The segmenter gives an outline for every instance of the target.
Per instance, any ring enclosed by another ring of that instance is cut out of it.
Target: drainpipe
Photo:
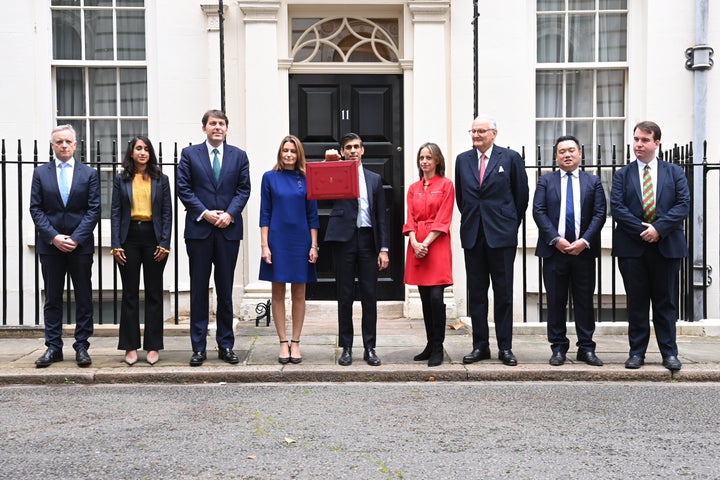
[[[219,51],[220,59],[220,88],[221,110],[222,112],[226,112],[225,103],[225,72],[224,49],[224,11],[223,0],[219,0],[218,10],[219,18],[219,43],[220,53]]]
[[[708,27],[709,9],[708,0],[695,0],[695,46],[686,49],[686,68],[694,73],[694,99],[693,170],[694,190],[692,194],[695,199],[704,199],[703,170],[702,164],[704,153],[703,145],[707,137],[707,94],[708,72],[713,66],[713,50],[708,44]],[[703,292],[709,281],[703,266],[704,261],[703,256],[704,239],[702,233],[705,220],[702,214],[702,201],[695,201],[691,219],[695,234],[693,238],[693,321],[701,320],[704,316],[703,299]]]

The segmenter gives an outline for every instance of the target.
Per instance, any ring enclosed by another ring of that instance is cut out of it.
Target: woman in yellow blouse
[[[125,350],[124,362],[129,365],[137,363],[140,345],[139,296],[141,266],[145,285],[144,332],[143,349],[147,351],[146,362],[153,366],[159,359],[159,350],[163,350],[163,273],[169,252],[172,222],[171,196],[168,177],[162,173],[152,144],[147,137],[137,136],[130,141],[122,162],[122,171],[115,177],[113,185],[111,217],[111,230],[112,254],[119,267],[123,285],[118,350]]]

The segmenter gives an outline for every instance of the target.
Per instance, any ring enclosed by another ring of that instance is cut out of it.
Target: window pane
[[[117,11],[117,24],[118,60],[145,60],[145,32],[144,11],[138,10],[132,10],[128,11]]]
[[[601,148],[601,159],[603,164],[622,163],[624,156],[624,148],[625,143],[624,136],[624,128],[625,124],[624,120],[614,120],[608,121],[598,120],[597,125],[597,141]],[[612,155],[612,147],[616,146],[616,162],[613,162]]]
[[[595,10],[595,0],[569,0],[568,10]]]
[[[144,5],[144,0],[117,0],[117,6],[120,7],[143,7]]]
[[[569,15],[569,29],[568,62],[590,62],[595,61],[595,57],[594,53],[595,47],[595,16],[592,14],[580,14],[576,15]]]
[[[83,68],[56,68],[57,116],[83,116],[85,113]]]
[[[584,147],[584,158],[586,164],[594,164],[593,155],[594,150],[593,145],[593,120],[586,120],[584,121],[568,121],[566,127],[567,134],[575,136],[580,141],[581,147]]]
[[[556,63],[565,61],[564,38],[564,15],[543,15],[537,17],[537,62],[542,63]]]
[[[627,0],[600,0],[600,10],[617,9],[627,9]]]
[[[593,72],[584,70],[582,71],[567,71],[566,106],[566,117],[593,117]]]
[[[112,0],[85,0],[85,6],[98,6],[111,7],[112,5]]]
[[[537,11],[565,11],[565,0],[537,0]]]
[[[111,218],[112,204],[112,198],[113,180],[116,173],[111,169],[110,165],[102,165],[103,169],[99,172],[99,176],[101,197],[101,218],[106,219]],[[102,159],[103,163],[107,162],[111,162],[111,157],[107,156]]]
[[[120,69],[120,103],[122,116],[147,116],[147,82],[145,69]]]
[[[89,97],[90,115],[95,116],[113,116],[117,115],[117,109],[116,70],[111,68],[91,68],[88,73],[89,77]]]
[[[625,89],[625,70],[602,70],[597,72],[597,117],[623,117],[625,114],[624,95]]]
[[[555,139],[564,134],[563,123],[560,119],[556,121],[540,121],[536,122],[536,142],[540,152],[541,164],[546,166],[553,165],[554,163],[553,147]]]
[[[53,57],[57,60],[65,60],[72,59],[77,60],[81,59],[81,39],[80,16],[80,11],[64,11],[52,10],[53,46]]]
[[[90,161],[95,162],[98,153],[108,162],[113,152],[113,148],[118,149],[112,142],[117,142],[117,124],[116,120],[90,120],[90,136],[89,140],[93,143],[90,146],[89,151],[91,154]],[[97,142],[100,142],[100,150],[98,152],[97,147]]]
[[[617,14],[603,14],[599,15],[599,61],[626,61],[627,57],[627,15],[622,12]]]
[[[85,10],[85,30],[86,50],[85,54],[87,60],[113,60],[113,37],[112,10]]]
[[[536,117],[543,118],[558,118],[562,117],[562,71],[538,71],[536,74]]]
[[[126,146],[125,142],[130,140],[133,136],[141,135],[148,136],[148,130],[147,121],[143,120],[121,120],[121,129],[120,136],[122,147],[119,151],[122,155]]]
[[[52,0],[51,5],[54,6],[80,6],[80,0]]]

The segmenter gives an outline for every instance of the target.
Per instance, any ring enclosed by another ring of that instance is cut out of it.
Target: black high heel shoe
[[[291,357],[278,357],[278,362],[283,365],[288,363],[291,361]],[[284,340],[279,342],[280,344],[287,343],[288,343],[288,340]]]
[[[298,364],[302,362],[302,357],[293,357],[292,354],[292,344],[290,347],[290,354],[289,361],[294,364]],[[299,344],[301,342],[298,340],[291,340],[291,343]]]

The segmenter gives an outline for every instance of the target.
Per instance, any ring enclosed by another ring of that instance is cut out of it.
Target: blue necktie
[[[213,155],[213,160],[212,167],[214,175],[216,182],[219,181],[221,167],[218,154],[218,149],[214,148],[212,151]]]
[[[64,205],[66,206],[69,195],[70,189],[70,184],[69,171],[70,165],[64,162],[60,163],[59,183],[59,187],[62,200]]]
[[[566,174],[567,182],[566,207],[565,230],[565,237],[567,241],[571,243],[575,241],[575,223],[574,210],[573,187],[572,183],[573,175],[569,174]]]

